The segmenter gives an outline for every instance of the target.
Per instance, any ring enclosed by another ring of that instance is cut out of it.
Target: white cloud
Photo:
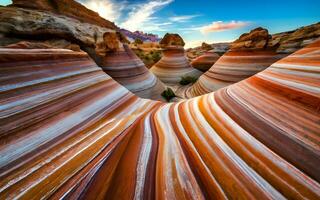
[[[158,27],[159,29],[159,25],[155,24],[155,19],[157,19],[151,16],[165,6],[173,2],[175,0],[153,0],[146,3],[142,4],[135,5],[129,13],[127,20],[120,24],[120,26],[127,29],[131,31],[140,30],[144,30],[148,29],[148,31],[157,30]]]
[[[178,16],[170,17],[169,20],[175,22],[186,22],[193,18],[200,16],[201,15],[181,15],[183,16]]]
[[[115,2],[112,0],[87,0],[83,2],[81,2],[81,3],[88,8],[94,11],[99,13],[100,16],[112,22],[116,22],[117,23],[120,17],[122,12],[126,7],[127,2]]]
[[[208,25],[201,27],[200,30],[203,33],[216,32],[230,30],[239,28],[247,26],[251,23],[247,22],[237,21],[226,22],[220,21],[215,21]]]

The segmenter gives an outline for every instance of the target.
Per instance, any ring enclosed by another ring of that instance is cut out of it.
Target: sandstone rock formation
[[[149,70],[153,73],[163,82],[167,84],[178,84],[181,79],[181,77],[186,76],[199,77],[202,73],[196,69],[191,67],[185,55],[184,47],[184,42],[182,38],[177,34],[166,34],[162,40],[161,40],[160,44],[163,49],[163,57]]]
[[[113,80],[98,67],[85,53],[66,50],[32,50],[0,49],[0,140],[0,178],[0,198],[71,199],[171,199],[233,199],[237,198],[250,199],[320,199],[320,174],[319,133],[320,77],[319,72],[320,42],[315,44],[279,61],[266,70],[248,79],[213,93],[179,103],[164,104],[157,102],[138,98]]]
[[[218,59],[215,63],[207,72],[200,76],[199,80],[191,87],[186,88],[186,87],[181,88],[176,92],[181,96],[188,98],[209,93],[238,82],[247,78],[265,69],[278,60],[288,55],[286,54],[278,54],[275,49],[268,47],[268,42],[271,37],[267,30],[259,27],[251,31],[240,36],[236,41],[232,43],[230,50]]]
[[[215,54],[212,50],[207,52],[203,55],[198,57],[191,62],[191,66],[203,72],[205,72],[209,70],[214,63],[218,60],[220,56],[216,53]]]
[[[93,59],[110,75],[120,83],[127,87],[130,91],[135,92],[138,96],[158,100],[162,100],[161,93],[165,88],[162,83],[152,74],[147,69],[141,61],[127,47],[125,51],[121,44],[127,42],[125,37],[114,29],[106,28],[108,25],[100,25],[97,20],[94,24],[87,23],[96,18],[95,17],[80,21],[77,17],[69,18],[70,14],[64,14],[68,11],[68,7],[64,9],[63,4],[59,5],[57,10],[49,6],[56,1],[38,1],[22,6],[21,1],[15,1],[13,6],[31,7],[32,9],[19,8],[13,7],[0,7],[0,34],[5,38],[2,45],[11,48],[40,48],[45,49],[62,48],[80,51],[80,45],[82,50],[88,52]],[[80,9],[80,17],[85,16]],[[103,61],[109,59],[111,60],[106,62]],[[33,39],[38,37],[38,41]],[[37,8],[39,10],[32,10]]]
[[[30,1],[22,0],[12,0],[12,4],[9,6],[13,7],[17,7],[31,9],[46,11],[48,11],[56,14],[74,18],[82,22],[83,22],[96,25],[102,27],[115,30],[117,28],[114,23],[111,22],[99,16],[99,14],[89,9],[77,2],[73,0],[34,0]]]
[[[276,47],[278,52],[291,53],[296,51],[320,38],[320,21],[319,23],[313,24],[308,26],[302,27],[293,31],[286,32],[272,35],[272,38],[268,45]]]
[[[98,57],[96,60],[100,67],[109,75],[115,80],[140,97],[145,98],[157,100],[164,100],[161,96],[161,94],[165,89],[164,85],[154,74],[150,73],[144,64],[126,44],[123,45],[119,42],[120,48],[112,52],[108,52],[103,55]]]
[[[235,51],[240,50],[258,50],[265,49],[267,48],[269,39],[271,39],[271,35],[269,35],[268,30],[260,27],[257,28],[252,30],[248,33],[245,33],[240,36],[239,39],[235,40],[232,44],[231,46],[231,50]]]
[[[78,20],[71,18],[46,12],[41,11],[18,8],[10,7],[0,7],[0,33],[8,37],[22,38],[21,40],[34,38],[43,39],[64,39],[75,43],[81,46],[95,48],[96,44],[103,41],[103,36],[105,32],[115,32],[115,30],[110,29],[87,23],[83,23]]]
[[[166,33],[162,40],[161,40],[159,44],[160,44],[160,46],[164,48],[168,47],[173,46],[183,47],[185,44],[182,38],[179,34],[167,33]]]

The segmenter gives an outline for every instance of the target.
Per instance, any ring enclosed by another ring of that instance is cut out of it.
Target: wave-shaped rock
[[[273,51],[229,51],[219,58],[211,68],[207,72],[200,76],[198,80],[195,84],[183,91],[183,96],[189,98],[209,93],[217,90],[224,87],[231,85],[247,78],[265,69],[280,59],[286,56],[286,54],[278,54]]]
[[[66,50],[38,50],[0,49],[0,141],[0,198],[32,198],[109,199],[224,199],[228,198],[259,199],[320,199],[320,173],[319,132],[320,78],[319,73],[320,41],[274,64],[266,70],[246,80],[216,92],[183,102],[171,104],[166,104],[138,98],[105,74],[85,53]]]
[[[122,45],[119,41],[120,49],[106,53],[101,57],[97,59],[99,66],[109,75],[115,80],[140,97],[145,98],[156,100],[163,100],[161,94],[165,89],[164,85],[154,74],[150,73],[144,64],[128,46],[127,44]]]
[[[271,37],[267,32],[269,31],[260,27],[241,35],[237,40],[233,42],[229,51],[219,58],[207,72],[200,76],[199,80],[191,87],[183,87],[177,90],[178,94],[187,98],[189,98],[209,93],[230,85],[245,79],[265,69],[278,60],[288,55],[289,54],[284,54],[276,53],[275,49],[271,48],[267,45]]]
[[[213,93],[179,103],[167,104],[138,98],[113,80],[98,67],[85,53],[66,50],[34,50],[0,49],[0,141],[0,198],[41,198],[116,199],[120,197],[124,199],[223,199],[232,198],[255,199],[320,199],[320,171],[319,134],[320,76],[319,72],[320,42],[319,42],[277,62],[266,70],[248,79]]]
[[[207,51],[207,52],[193,60],[191,63],[191,65],[192,67],[197,69],[203,72],[205,72],[209,70],[212,66],[219,58],[220,56],[212,51]]]
[[[163,82],[169,84],[176,84],[180,81],[182,76],[186,76],[199,77],[202,73],[198,70],[190,66],[189,62],[185,55],[185,51],[183,47],[185,43],[181,37],[177,34],[166,34],[162,40],[161,40],[160,44],[163,49],[163,57],[149,70],[153,73]]]

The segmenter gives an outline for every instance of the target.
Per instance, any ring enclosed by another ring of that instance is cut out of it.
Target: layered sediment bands
[[[207,72],[200,76],[199,80],[191,87],[187,88],[183,88],[183,90],[178,92],[187,98],[189,98],[209,93],[238,82],[247,78],[257,73],[262,71],[283,57],[287,56],[287,54],[278,54],[272,51],[229,51],[222,56]]]
[[[84,53],[66,51],[0,50],[0,106],[1,110],[0,133],[0,166],[0,198],[29,198],[128,199],[320,199],[320,147],[319,143],[320,117],[319,109],[320,101],[320,42],[315,44],[277,62],[266,70],[250,78],[216,92],[182,102],[166,104],[138,98],[114,81],[94,64]]]
[[[101,59],[100,57],[98,62],[100,67],[109,75],[115,80],[140,97],[145,98],[156,100],[163,100],[161,94],[165,89],[163,84],[154,74],[150,73],[143,63],[127,45],[123,45],[123,48],[117,51],[111,52],[106,53]]]
[[[220,56],[212,51],[209,51],[205,53],[205,54],[198,57],[191,62],[191,66],[203,72],[205,72],[209,70],[212,66],[219,58]]]
[[[198,70],[190,66],[190,65],[185,55],[185,52],[183,47],[173,46],[168,46],[163,49],[163,55],[161,59],[149,70],[154,74],[163,82],[167,84],[175,84],[179,83],[179,82],[183,76],[187,76],[198,77],[203,73]]]

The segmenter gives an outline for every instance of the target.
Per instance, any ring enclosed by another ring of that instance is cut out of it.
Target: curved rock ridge
[[[219,58],[220,56],[216,53],[212,51],[207,51],[202,55],[198,57],[191,62],[191,66],[203,72],[205,72],[209,70],[212,66]]]
[[[189,98],[209,93],[217,90],[224,87],[231,85],[247,78],[257,73],[262,71],[283,57],[287,56],[287,54],[278,54],[273,51],[229,51],[219,58],[211,68],[207,72],[200,76],[200,77],[196,83],[190,87],[181,89],[183,90],[178,92],[179,94],[187,98]]]
[[[101,68],[109,75],[115,80],[140,97],[145,98],[156,100],[163,100],[161,94],[165,89],[164,85],[154,74],[150,73],[144,64],[128,46],[127,44],[121,45],[123,44],[119,43],[121,47],[117,50],[106,53],[103,57],[98,58],[98,63]]]
[[[157,76],[160,80],[166,84],[178,84],[183,76],[187,76],[198,77],[203,73],[198,70],[190,66],[189,62],[185,55],[185,52],[183,47],[179,47],[169,46],[170,47],[165,47],[163,50],[163,55],[161,59],[150,69],[151,72]]]
[[[277,62],[266,70],[250,78],[216,92],[182,102],[166,104],[136,97],[108,76],[84,53],[65,50],[34,50],[4,49],[0,50],[0,140],[0,194],[0,198],[105,199],[203,199],[320,199],[320,147],[319,143],[320,117],[319,109],[320,101],[320,42],[319,42]]]

